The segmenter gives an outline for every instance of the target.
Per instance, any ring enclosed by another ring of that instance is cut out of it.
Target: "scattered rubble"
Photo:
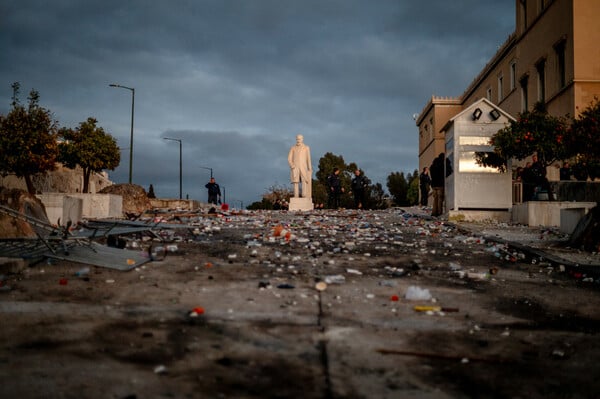
[[[458,225],[430,217],[415,209],[359,212],[352,210],[301,212],[238,211],[141,213],[137,223],[158,223],[155,236],[128,232],[125,246],[132,251],[146,251],[152,261],[126,272],[59,261],[0,276],[0,312],[12,321],[0,334],[0,372],[14,383],[0,388],[0,396],[25,397],[32,392],[29,382],[35,380],[52,397],[74,389],[84,397],[149,397],[158,392],[170,397],[306,396],[355,397],[439,396],[444,397],[524,397],[522,386],[528,386],[527,397],[558,397],[548,390],[547,381],[553,381],[553,389],[585,397],[599,389],[598,382],[585,382],[581,370],[594,374],[600,349],[595,335],[600,323],[595,315],[600,300],[596,294],[600,281],[597,275],[548,260],[544,254],[528,251],[542,241],[546,248],[563,239],[552,230],[522,229],[528,244],[517,248],[506,236],[521,232],[511,226],[489,224],[480,226]],[[524,370],[534,370],[547,378],[528,377]],[[162,223],[180,224],[180,229],[160,228]],[[13,372],[16,361],[30,366]],[[91,384],[85,373],[95,376]]]

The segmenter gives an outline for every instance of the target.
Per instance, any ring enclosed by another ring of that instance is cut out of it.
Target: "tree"
[[[392,172],[387,178],[387,187],[393,199],[395,204],[399,206],[404,206],[408,205],[407,197],[408,189],[408,184],[405,177],[403,172]]]
[[[406,197],[407,202],[409,206],[417,205],[419,202],[419,172],[416,168],[412,175],[408,173],[408,187]]]
[[[327,178],[333,171],[333,169],[337,167],[340,171],[340,176],[341,184],[346,194],[350,193],[350,184],[353,173],[357,167],[355,163],[346,164],[342,155],[338,156],[328,151],[323,157],[319,159],[318,169],[315,175],[317,180],[313,184],[313,200],[318,203],[327,203],[328,188],[327,185]],[[347,195],[342,195],[341,202],[341,206],[345,208],[349,208],[353,206],[353,199]]]
[[[156,197],[154,190],[153,184],[150,184],[149,187],[148,193],[147,197],[151,199],[157,198]]]
[[[522,160],[536,153],[543,167],[547,167],[555,161],[569,158],[569,152],[564,140],[568,126],[565,118],[548,115],[543,102],[537,102],[532,111],[522,112],[515,121],[511,121],[510,125],[500,130],[491,137],[490,144],[494,146],[494,152],[476,152],[476,161],[479,165],[496,168],[502,171],[506,170],[508,160],[513,159]]]
[[[566,138],[565,142],[576,162],[573,168],[577,175],[578,179],[585,180],[589,176],[592,180],[597,177],[600,177],[600,154],[598,150],[600,147],[600,101],[596,97],[589,106],[583,111],[579,115],[573,122],[569,133]]]
[[[89,179],[92,172],[98,173],[105,169],[113,170],[120,164],[120,151],[115,139],[109,134],[104,132],[103,128],[97,126],[97,120],[93,118],[89,117],[85,122],[81,122],[77,129],[62,128],[59,133],[63,141],[59,145],[59,153],[58,160],[64,164],[68,168],[75,169],[78,165],[83,169],[83,187],[82,192],[87,193],[89,186]]]
[[[0,154],[0,171],[5,174],[14,173],[17,177],[24,178],[29,194],[35,194],[35,189],[32,180],[33,175],[54,170],[57,156],[57,134],[58,126],[57,122],[52,120],[50,111],[39,106],[39,93],[31,89],[28,99],[29,103],[27,108],[20,104],[19,99],[20,84],[16,81],[13,86],[12,108],[6,116],[0,116]]]
[[[367,201],[370,208],[377,209],[385,209],[389,207],[385,199],[385,193],[381,183],[377,183],[370,186],[369,191],[369,195]]]

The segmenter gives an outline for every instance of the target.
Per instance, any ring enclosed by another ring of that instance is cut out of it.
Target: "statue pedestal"
[[[312,202],[312,197],[305,198],[303,197],[292,197],[289,201],[289,211],[306,211],[313,210],[314,206]]]

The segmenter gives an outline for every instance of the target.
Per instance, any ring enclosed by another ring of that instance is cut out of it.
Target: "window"
[[[490,137],[476,136],[460,136],[459,139],[459,145],[483,146],[488,146],[490,141]]]
[[[557,59],[558,81],[559,88],[565,87],[566,83],[566,76],[565,59],[566,55],[565,54],[566,40],[562,39],[561,41],[554,45],[554,49],[556,54]]]
[[[516,87],[516,61],[512,61],[510,64],[510,89],[511,91],[515,89]]]
[[[501,73],[498,77],[498,103],[500,103],[503,99],[503,76]]]
[[[528,109],[528,83],[529,77],[530,76],[526,75],[520,79],[521,93],[521,97],[522,111],[527,111]]]
[[[525,0],[520,0],[521,5],[522,21],[523,27],[523,31],[525,31],[526,30],[528,26],[527,21],[527,1]]]
[[[492,101],[492,92],[491,87],[488,87],[486,90],[486,98],[490,101]]]
[[[490,137],[486,136],[459,136],[458,168],[459,172],[466,173],[500,173],[498,169],[491,167],[485,167],[476,163],[476,152],[493,152],[493,148],[490,144]]]
[[[458,164],[459,172],[466,173],[501,173],[497,168],[489,167],[485,167],[477,164],[475,156],[476,151],[460,151],[459,155]]]
[[[537,62],[536,66],[538,81],[538,101],[543,102],[545,102],[546,97],[545,84],[545,67],[546,61],[547,60],[543,59]]]

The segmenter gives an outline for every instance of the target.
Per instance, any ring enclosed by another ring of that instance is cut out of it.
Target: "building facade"
[[[556,116],[577,116],[579,112],[589,106],[596,96],[600,98],[600,45],[600,22],[600,0],[515,0],[516,22],[514,31],[460,97],[450,98],[432,96],[416,119],[419,135],[419,170],[430,165],[434,158],[445,149],[445,138],[442,129],[450,119],[484,97],[516,119],[521,111],[532,110],[535,103],[541,101],[545,103],[549,114]]]

